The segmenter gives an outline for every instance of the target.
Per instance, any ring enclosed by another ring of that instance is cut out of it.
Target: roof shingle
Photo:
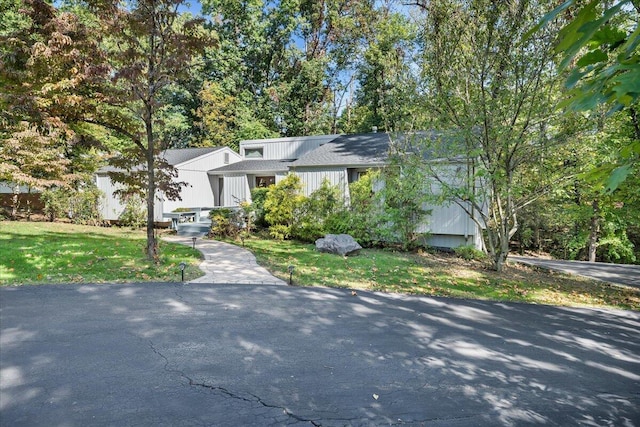
[[[391,141],[390,135],[386,133],[369,133],[365,134],[342,135],[331,141],[308,153],[290,164],[291,167],[320,166],[372,166],[384,164],[388,158],[388,153]]]
[[[215,169],[209,171],[210,174],[240,172],[244,173],[255,172],[283,172],[288,170],[288,166],[292,163],[290,161],[282,160],[247,159]]]
[[[164,158],[170,165],[175,166],[209,153],[222,149],[223,147],[218,146],[216,147],[190,148],[180,149],[168,149],[161,152],[160,157]],[[121,171],[123,170],[110,165],[106,165],[99,169],[96,173],[103,173]]]

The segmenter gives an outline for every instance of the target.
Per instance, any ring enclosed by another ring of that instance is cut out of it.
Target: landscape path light
[[[289,278],[289,285],[292,285],[292,276],[295,268],[294,265],[290,265],[288,266]]]
[[[184,282],[184,271],[186,267],[186,263],[185,262],[181,262],[179,265],[179,266],[181,273],[181,282]]]

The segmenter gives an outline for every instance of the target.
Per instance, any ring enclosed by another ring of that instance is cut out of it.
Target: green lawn
[[[264,240],[253,237],[245,240],[246,247],[255,253],[259,262],[278,277],[288,280],[287,266],[294,265],[294,284],[302,286],[322,286],[427,295],[573,306],[593,306],[640,310],[640,290],[546,272],[523,266],[511,265],[499,274],[490,270],[482,263],[465,261],[451,256],[427,253],[404,253],[387,250],[369,249],[363,250],[356,256],[346,258],[317,252],[314,245],[287,241]],[[185,280],[203,275],[197,267],[200,261],[200,253],[186,246],[161,242],[159,262],[156,266],[144,257],[145,237],[144,232],[121,228],[109,228],[82,226],[60,223],[1,221],[0,226],[0,285],[51,283],[82,283],[152,281],[180,281],[179,262],[187,262]]]
[[[115,227],[111,228],[84,226],[61,223],[0,221],[0,285],[51,283],[121,282],[142,281],[180,281],[179,263],[184,261],[188,266],[185,271],[185,280],[198,277],[203,274],[197,267],[200,261],[200,253],[186,246],[161,242],[159,248],[159,261],[157,265],[145,259],[144,252],[146,237],[143,231]]]
[[[391,292],[476,299],[484,299],[571,306],[590,306],[640,310],[640,290],[628,287],[614,286],[596,281],[572,277],[557,273],[547,272],[520,265],[508,265],[503,273],[495,273],[482,263],[465,261],[450,255],[422,253],[405,253],[375,249],[364,249],[357,256],[344,257],[316,252],[314,244],[305,244],[289,241],[276,241],[251,238],[245,240],[245,246],[253,251],[260,263],[281,279],[288,280],[287,265],[295,265],[293,277],[294,284],[302,286],[323,286]]]

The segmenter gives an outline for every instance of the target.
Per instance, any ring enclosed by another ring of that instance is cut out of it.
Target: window
[[[257,148],[245,148],[245,158],[263,158],[263,150],[262,146]]]
[[[275,184],[275,176],[256,176],[255,179],[255,186],[258,187],[267,187]]]
[[[224,153],[224,164],[229,164],[230,158],[229,153]]]
[[[367,174],[367,170],[348,168],[350,169],[347,169],[348,178],[348,182],[350,183],[355,182],[362,178],[363,176]]]

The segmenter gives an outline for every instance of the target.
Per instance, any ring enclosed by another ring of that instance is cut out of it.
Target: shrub
[[[484,260],[488,257],[485,253],[471,245],[465,245],[454,248],[454,253],[460,258],[467,260],[475,260],[480,261]]]
[[[65,188],[57,188],[44,191],[41,195],[41,199],[44,204],[43,212],[52,223],[55,219],[66,215],[73,223],[80,224],[96,224],[100,221],[101,217],[99,209],[99,202],[102,193],[94,185],[87,185],[86,187],[76,190]]]
[[[351,235],[356,240],[364,247],[370,247],[375,245],[379,242],[380,238],[377,232],[378,228],[377,220],[379,213],[379,206],[375,199],[374,188],[374,184],[379,178],[379,172],[370,171],[358,180],[350,184],[349,188],[350,198],[350,202],[349,206],[342,206],[327,217],[325,221],[325,231],[328,233],[339,234],[343,233]]]
[[[67,192],[59,188],[52,189],[48,189],[42,192],[41,199],[44,205],[43,212],[50,222],[54,221],[65,214],[65,208],[68,203],[68,197]]]
[[[291,226],[288,226],[280,224],[276,224],[269,227],[269,234],[273,239],[282,240],[289,239],[291,236]]]
[[[212,237],[223,237],[236,238],[241,232],[247,228],[246,219],[242,210],[234,209],[224,208],[210,211],[211,224],[210,235]]]
[[[378,220],[379,224],[378,229],[382,239],[386,243],[396,242],[400,244],[403,250],[414,249],[418,244],[419,239],[423,234],[419,233],[418,229],[432,212],[424,207],[425,203],[429,202],[431,198],[425,177],[419,160],[412,158],[394,158],[392,162],[382,173],[381,180],[384,184],[376,194],[376,202],[382,207]]]
[[[308,198],[304,198],[294,212],[294,222],[291,228],[292,237],[305,241],[314,241],[327,233],[327,221],[340,210],[344,205],[340,189],[336,186],[332,186],[326,177],[320,187],[311,194]]]
[[[74,223],[83,224],[97,224],[101,218],[99,207],[100,199],[102,192],[94,186],[89,186],[89,187],[81,189],[72,193],[70,200],[69,210],[71,219]]]
[[[146,224],[147,210],[144,202],[140,195],[129,195],[124,198],[125,208],[118,219],[120,225],[135,228],[143,228]]]
[[[274,238],[282,239],[287,238],[291,235],[291,228],[295,221],[294,213],[305,199],[300,193],[302,185],[298,176],[294,174],[290,174],[277,184],[269,188],[264,204],[265,219]]]
[[[252,188],[251,193],[252,205],[255,217],[254,222],[255,226],[263,228],[269,226],[265,219],[265,213],[264,206],[267,195],[270,189],[266,187],[257,187],[253,189]]]

